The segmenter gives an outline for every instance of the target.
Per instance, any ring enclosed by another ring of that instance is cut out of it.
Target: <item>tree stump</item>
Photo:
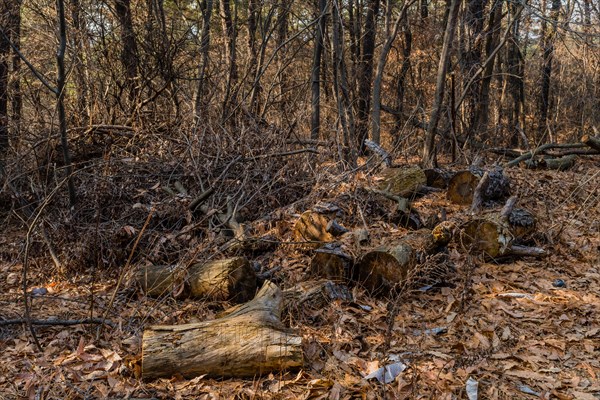
[[[194,264],[189,267],[187,281],[190,293],[194,297],[201,297],[210,299],[216,301],[223,301],[227,300],[237,302],[243,302],[252,298],[256,291],[256,273],[245,256]]]
[[[144,331],[142,342],[142,378],[149,379],[168,377],[179,374],[186,378],[190,378],[205,374],[211,377],[254,377],[265,373],[303,366],[302,338],[284,326],[280,321],[283,304],[283,293],[273,282],[266,282],[253,301],[238,306],[224,317],[209,321],[184,325],[160,326],[151,326]]]
[[[293,287],[284,290],[284,303],[285,307],[288,311],[296,313],[301,310],[318,310],[323,308],[333,301],[337,300],[348,301],[352,301],[352,295],[348,287],[342,284],[328,280],[318,280],[303,282],[298,284]]]
[[[416,195],[421,187],[426,186],[427,182],[427,178],[424,171],[419,166],[408,166],[410,167],[396,168],[388,168],[382,171],[381,175],[379,178],[378,189],[388,193],[393,196],[405,197],[406,198]]]

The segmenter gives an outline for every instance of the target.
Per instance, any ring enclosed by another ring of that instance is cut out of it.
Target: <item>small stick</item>
[[[104,324],[113,327],[116,325],[109,320],[98,318],[85,318],[87,319],[65,320],[54,319],[38,320],[32,320],[30,321],[32,325],[45,326],[68,326],[84,324]],[[0,326],[4,326],[21,324],[29,322],[25,319],[12,319],[10,320],[0,320]]]

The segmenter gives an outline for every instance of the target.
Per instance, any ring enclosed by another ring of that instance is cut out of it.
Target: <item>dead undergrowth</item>
[[[203,399],[302,398],[306,399],[389,398],[440,399],[466,398],[466,381],[476,380],[480,398],[499,399],[555,398],[560,399],[599,399],[600,390],[600,237],[600,165],[584,160],[567,173],[508,169],[520,205],[535,212],[540,219],[534,241],[550,253],[547,258],[488,263],[473,258],[453,244],[448,250],[455,270],[439,284],[404,290],[391,301],[369,297],[359,288],[353,288],[354,302],[335,302],[321,309],[296,310],[285,318],[305,339],[305,367],[301,370],[247,380],[216,380],[199,377],[188,381],[180,377],[144,382],[137,378],[142,329],[149,324],[178,324],[211,319],[229,304],[170,298],[150,299],[141,294],[133,279],[134,268],[141,263],[180,264],[224,256],[231,233],[213,215],[231,204],[254,236],[273,235],[277,249],[249,256],[257,271],[276,270],[273,280],[284,289],[306,279],[311,254],[293,241],[291,228],[300,213],[318,203],[334,201],[342,209],[347,227],[366,227],[371,235],[371,246],[404,236],[407,230],[390,222],[391,202],[364,192],[362,185],[369,175],[366,169],[343,173],[337,164],[323,164],[312,169],[311,154],[277,155],[274,143],[263,143],[262,152],[238,150],[216,156],[180,153],[172,162],[161,162],[140,152],[115,154],[81,165],[76,177],[80,203],[73,211],[67,208],[63,196],[47,194],[3,200],[2,223],[5,228],[0,239],[0,288],[1,320],[23,318],[22,279],[26,232],[32,221],[27,211],[44,209],[31,237],[27,283],[33,319],[73,320],[106,315],[114,326],[85,325],[34,327],[43,351],[39,353],[25,325],[1,326],[0,398],[72,399],[85,398],[184,398]],[[432,193],[413,203],[423,218],[462,218],[466,209],[448,203],[443,193]],[[409,367],[388,385],[362,378],[379,367],[400,360]],[[208,214],[194,214],[188,207],[196,196],[212,187]],[[49,244],[57,255],[58,263],[51,261]],[[389,335],[390,315],[396,317]],[[261,148],[254,142],[247,148]]]

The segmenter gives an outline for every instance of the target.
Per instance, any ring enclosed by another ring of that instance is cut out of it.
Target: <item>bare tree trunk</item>
[[[333,66],[334,91],[336,98],[339,118],[343,133],[343,142],[346,149],[345,159],[352,165],[355,163],[356,156],[351,145],[355,139],[355,125],[353,116],[349,91],[346,67],[343,54],[343,27],[340,10],[341,5],[338,0],[332,1],[333,59]]]
[[[475,132],[486,132],[488,127],[490,107],[490,88],[494,68],[496,53],[491,54],[498,45],[500,41],[500,36],[502,13],[502,0],[494,0],[490,12],[488,22],[488,26],[486,34],[486,41],[485,48],[487,60],[482,75],[479,97],[479,103],[476,109]]]
[[[368,138],[368,123],[371,106],[371,94],[373,74],[373,62],[375,46],[377,16],[379,12],[380,0],[368,0],[367,10],[362,45],[362,52],[360,60],[358,83],[357,115],[356,126],[359,153],[362,153],[364,149],[364,140]]]
[[[524,62],[519,43],[519,31],[520,25],[517,20],[511,29],[511,35],[509,39],[509,43],[506,62],[507,82],[507,89],[510,94],[511,104],[508,113],[508,127],[510,142],[511,146],[518,147],[520,135],[519,131],[521,128],[519,124],[520,118],[523,111],[524,101]],[[510,15],[514,18],[516,18],[520,6],[507,2]]]
[[[19,72],[20,72],[21,58],[14,51],[12,59],[12,73],[13,77],[10,83],[9,89],[11,96],[11,103],[12,107],[10,119],[13,130],[11,135],[13,139],[18,141],[20,137],[21,127],[22,105],[22,97]],[[16,48],[20,48],[21,36],[21,10],[22,0],[15,0],[10,16],[11,33],[10,37],[13,44]]]
[[[436,163],[435,154],[435,137],[437,133],[437,126],[439,122],[441,114],[441,109],[444,96],[446,74],[448,69],[454,34],[456,29],[460,0],[452,0],[450,4],[449,13],[444,35],[443,45],[438,66],[438,70],[436,82],[436,88],[432,110],[426,133],[423,155],[423,161],[424,167],[429,168],[434,167]]]
[[[202,31],[201,35],[200,52],[201,61],[199,65],[199,70],[198,83],[194,108],[196,121],[198,121],[201,116],[206,114],[206,102],[204,101],[204,97],[206,82],[206,74],[208,66],[209,58],[210,30],[210,23],[213,5],[213,0],[203,0],[201,4],[201,9],[203,21]]]
[[[122,40],[121,62],[125,71],[126,79],[125,85],[129,93],[129,100],[134,103],[137,99],[137,84],[136,80],[139,66],[137,47],[133,25],[130,0],[115,0],[115,11],[121,27],[121,42]]]
[[[408,17],[403,20],[403,36],[404,38],[402,50],[402,62],[399,74],[396,79],[396,89],[395,93],[396,97],[395,102],[395,106],[396,112],[394,116],[395,121],[393,133],[394,139],[394,148],[398,143],[398,134],[402,128],[404,108],[404,99],[406,88],[406,80],[411,67],[412,40],[413,38]],[[420,6],[424,6],[422,2]]]
[[[314,50],[313,57],[311,77],[311,139],[319,139],[320,123],[320,83],[321,61],[322,56],[324,39],[323,39],[326,21],[326,12],[327,0],[318,0],[318,5],[319,21],[315,28]]]
[[[225,91],[225,96],[223,100],[222,113],[223,118],[226,118],[229,112],[229,102],[235,102],[237,96],[233,87],[237,85],[238,75],[237,69],[236,42],[236,29],[234,25],[231,11],[230,0],[220,0],[220,8],[222,24],[222,29],[225,36],[225,52],[227,56],[228,66],[228,73]]]
[[[279,88],[279,109],[282,114],[286,116],[286,108],[287,98],[286,94],[288,89],[288,76],[285,63],[286,47],[285,43],[288,37],[289,21],[289,14],[292,3],[293,0],[279,0],[276,23],[276,38],[278,51],[275,57],[278,65],[277,83]]]
[[[481,82],[478,78],[470,83],[470,79],[478,70],[482,61],[482,36],[484,24],[484,11],[487,4],[487,0],[468,0],[464,15],[464,27],[466,31],[465,45],[461,46],[460,63],[462,71],[462,76],[464,84],[469,86],[465,88],[467,95],[462,107],[463,115],[462,119],[466,124],[466,133],[469,138],[474,134],[478,117],[476,111],[480,102],[480,90]]]
[[[257,99],[260,92],[259,88],[260,86],[260,81],[256,82],[258,59],[258,55],[256,41],[257,26],[259,17],[260,9],[258,2],[258,0],[248,0],[248,14],[247,18],[248,40],[249,73],[249,75],[253,79],[253,84],[251,88],[250,103],[250,111],[255,114],[258,114],[258,106]]]
[[[543,142],[546,140],[547,125],[549,105],[552,68],[554,53],[554,38],[556,34],[557,26],[557,20],[561,5],[561,0],[552,0],[550,16],[550,22],[551,26],[548,31],[545,19],[542,23],[542,46],[543,50],[542,73],[541,91],[538,108],[539,121],[538,122],[538,141]]]
[[[407,17],[407,10],[416,0],[405,3],[393,26],[393,30],[387,38],[379,57],[378,65],[373,85],[373,105],[371,121],[372,125],[372,140],[378,144],[380,143],[381,103],[381,90],[383,75],[388,55],[397,36],[400,26]],[[388,21],[385,25],[390,25],[389,19],[391,18],[391,2],[388,1],[387,6],[389,11],[390,11],[387,17]]]
[[[58,10],[59,34],[59,47],[56,56],[58,69],[57,76],[57,103],[60,133],[63,158],[66,170],[70,206],[73,207],[76,201],[76,193],[73,181],[73,171],[67,137],[67,124],[64,105],[66,76],[65,67],[65,55],[67,44],[66,23],[64,5],[64,0],[57,0]]]
[[[3,160],[9,148],[9,126],[8,103],[8,78],[9,74],[8,61],[11,49],[9,39],[9,32],[5,31],[4,27],[8,26],[8,17],[10,10],[7,2],[2,2],[0,9],[0,18],[2,33],[0,37],[0,173],[3,166]]]
[[[74,29],[71,35],[71,45],[73,49],[74,75],[76,85],[77,103],[76,119],[87,122],[88,118],[87,112],[88,104],[88,93],[85,76],[85,59],[83,55],[84,45],[86,24],[82,22],[81,13],[81,4],[80,0],[70,0],[71,14]]]

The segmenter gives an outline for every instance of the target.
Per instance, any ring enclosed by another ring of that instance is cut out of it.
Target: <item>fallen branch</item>
[[[582,148],[587,145],[583,143],[569,143],[563,144],[549,143],[546,144],[542,145],[537,148],[533,150],[523,154],[516,158],[506,163],[505,166],[509,167],[517,165],[521,162],[532,158],[536,155],[540,154],[544,154],[545,151],[549,149],[575,149]]]
[[[40,320],[32,320],[30,321],[32,325],[43,326],[67,326],[89,324],[102,324],[107,325],[111,327],[115,327],[115,324],[108,320],[101,318],[85,318],[87,319],[65,320],[52,319]],[[25,319],[13,319],[9,320],[0,320],[0,326],[4,326],[13,325],[23,324],[29,322]]]
[[[590,135],[585,135],[581,138],[581,142],[595,150],[600,152],[600,138],[598,137],[594,137]]]

